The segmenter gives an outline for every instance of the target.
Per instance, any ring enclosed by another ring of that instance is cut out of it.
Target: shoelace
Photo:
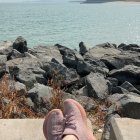
[[[52,135],[54,136],[55,140],[62,140],[62,134],[64,130],[64,122],[62,121],[61,123],[54,127],[56,128],[53,128]]]
[[[66,128],[74,129],[75,131],[76,127],[75,122],[76,124],[75,119],[75,117],[73,113],[72,113],[68,115],[65,115],[64,121],[65,127]]]

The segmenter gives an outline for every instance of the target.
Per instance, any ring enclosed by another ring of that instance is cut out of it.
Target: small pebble
[[[101,129],[99,129],[98,132],[101,133],[104,131]]]

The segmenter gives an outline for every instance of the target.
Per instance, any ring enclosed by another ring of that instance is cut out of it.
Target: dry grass
[[[103,101],[95,101],[97,105],[97,107],[93,110],[92,111],[87,113],[88,115],[88,116],[92,122],[93,125],[97,126],[98,129],[103,128],[105,121],[105,119],[107,115],[107,109],[112,105],[107,102]]]
[[[24,117],[31,118],[36,118],[41,117],[41,115],[34,112],[33,112],[31,108],[26,105],[26,100],[24,95],[22,95],[15,90],[14,83],[15,81],[10,79],[10,76],[7,74],[5,74],[2,79],[0,83],[0,118],[2,119],[19,118],[26,118]]]
[[[0,83],[0,119],[23,118],[43,118],[47,115],[46,114],[40,113],[35,112],[31,107],[27,106],[26,102],[26,98],[25,95],[21,94],[17,92],[14,85],[15,85],[15,81],[11,79],[9,75],[7,74],[5,74],[1,80]],[[56,81],[50,80],[49,81],[49,86],[51,86],[53,88],[52,93],[53,96],[52,97],[50,100],[50,103],[49,110],[56,109],[56,108],[63,109],[63,93],[61,89],[60,88],[59,84],[56,84]]]

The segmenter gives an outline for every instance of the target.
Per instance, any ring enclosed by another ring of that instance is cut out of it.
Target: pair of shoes
[[[44,134],[47,140],[62,140],[63,137],[67,135],[73,135],[79,140],[95,140],[95,139],[91,131],[91,130],[88,129],[87,122],[87,117],[84,108],[77,102],[71,99],[67,99],[64,103],[64,116],[61,110],[57,109],[52,110],[47,116],[44,122],[43,129]]]

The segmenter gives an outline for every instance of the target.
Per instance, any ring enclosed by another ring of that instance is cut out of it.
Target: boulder
[[[140,46],[136,44],[131,44],[127,45],[122,43],[122,44],[119,45],[118,48],[126,51],[130,51],[128,50],[140,52]]]
[[[42,69],[40,68],[41,66],[40,61],[36,59],[31,59],[24,57],[26,58],[20,58],[8,61],[7,60],[6,66],[9,67],[9,71],[12,77],[16,77],[14,78],[21,83],[25,84],[27,88],[27,90],[31,89],[33,87],[34,83],[38,82],[42,84],[46,84],[47,82],[46,78],[44,76],[46,72]]]
[[[139,78],[140,80],[140,68],[138,66],[130,65],[126,65],[126,66],[120,69],[116,70],[112,70],[109,74],[109,76],[114,78],[118,79],[119,83],[121,84],[125,82],[126,81],[127,81],[132,84],[135,85],[139,85],[140,83]]]
[[[88,51],[84,43],[85,42],[80,42],[79,45],[79,50],[80,48],[79,53],[83,56],[87,51],[88,53]]]
[[[112,55],[108,55],[101,58],[101,61],[104,62],[110,71],[114,69],[118,69],[122,68],[126,65],[131,65],[140,66],[140,64],[139,53],[137,52],[125,51],[121,51],[123,52],[110,56]]]
[[[84,108],[87,112],[90,111],[94,110],[97,106],[96,102],[91,98],[89,97],[78,95],[73,95],[68,93],[64,93],[63,96],[63,100],[69,99],[73,99],[79,102]]]
[[[102,74],[98,73],[92,73],[86,77],[86,83],[88,91],[88,95],[91,97],[93,97],[99,99],[105,99],[107,96],[109,91],[108,90],[108,86],[107,82]]]
[[[59,50],[56,46],[36,46],[38,47],[34,47],[34,48],[29,50],[29,53],[37,58],[41,61],[44,62],[49,62],[53,60],[51,59],[56,59],[61,65],[63,63],[62,56]]]
[[[77,63],[79,60],[83,60],[83,58],[77,51],[73,50],[70,49],[64,46],[62,46],[58,44],[55,45],[58,47],[58,48],[63,57],[63,63],[66,67],[71,68],[72,68],[76,69],[77,65]]]
[[[56,81],[57,83],[58,84],[62,86],[62,85],[66,85],[70,84],[70,83],[75,81],[79,79],[79,77],[76,71],[77,70],[71,69],[69,69],[63,65],[58,63],[51,62],[49,63],[44,63],[42,67],[42,69],[46,71],[46,78],[48,79],[52,79]]]
[[[4,66],[7,60],[7,56],[5,55],[0,55],[0,66]]]
[[[115,94],[113,95],[109,97],[108,97],[107,101],[112,103],[112,104],[116,106],[115,108],[115,112],[116,111],[120,114],[122,115],[120,116],[127,117],[136,119],[140,119],[140,97],[128,94]]]
[[[90,49],[88,51],[85,55],[86,56],[87,55],[94,58],[99,59],[101,59],[106,56],[114,56],[119,54],[122,52],[120,50],[116,49],[116,45],[111,44],[107,43],[103,43],[105,44],[101,44],[97,45]]]
[[[27,52],[28,50],[27,45],[27,41],[21,36],[20,36],[14,41],[13,45],[13,49],[15,49],[21,53]]]
[[[66,85],[68,86],[65,87],[68,87],[64,90],[67,92],[75,95],[76,94],[76,90],[77,91],[84,87],[85,85],[86,87],[86,78],[84,77],[81,78]]]
[[[13,42],[11,41],[2,41],[4,42],[0,42],[0,55],[7,55],[12,51],[13,47]]]
[[[77,66],[77,68],[76,69],[78,74],[84,77],[85,76],[89,74],[90,74],[90,73],[92,69],[91,65],[82,60],[80,61],[78,61]]]
[[[14,85],[15,89],[19,96],[20,95],[27,95],[27,90],[25,85],[19,82],[15,82]]]
[[[24,57],[24,55],[18,51],[14,49],[8,54],[7,59],[8,60],[12,60],[13,59],[20,58]]]
[[[38,110],[42,112],[44,111],[42,109],[44,108],[49,109],[51,105],[50,102],[50,100],[53,96],[52,88],[38,83],[33,85],[35,86],[30,90],[28,92],[28,98],[29,96],[35,105],[35,110]]]
[[[140,95],[140,91],[135,88],[132,84],[126,81],[120,86],[130,92],[132,92],[136,93]]]

